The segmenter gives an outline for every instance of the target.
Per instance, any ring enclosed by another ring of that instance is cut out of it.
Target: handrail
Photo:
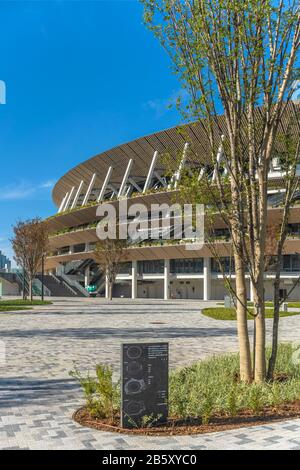
[[[50,276],[54,278],[55,281],[59,284],[61,284],[62,283],[69,291],[73,293],[73,295],[77,296],[77,292],[73,289],[72,288],[70,285],[68,285],[66,281],[62,278],[62,281],[59,280],[54,274],[50,274]]]
[[[62,272],[61,277],[69,286],[73,286],[74,287],[78,290],[84,295],[87,297],[89,296],[89,295],[85,288],[78,282],[74,280],[69,278],[64,272],[63,274]]]
[[[36,277],[33,281],[33,286],[34,286],[38,289],[39,293],[39,295],[41,295],[43,287],[43,284],[41,280],[37,278]],[[44,283],[44,294],[49,297],[51,297],[51,290],[50,292],[49,287],[48,289]]]

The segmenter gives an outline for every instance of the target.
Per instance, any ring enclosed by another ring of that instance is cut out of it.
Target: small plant
[[[92,416],[95,418],[109,419],[112,423],[119,414],[120,400],[120,390],[119,383],[114,383],[112,377],[112,368],[106,365],[98,364],[96,366],[96,376],[92,377],[88,374],[87,376],[83,376],[77,368],[70,372],[70,376],[78,380],[84,392],[87,408]]]
[[[234,384],[231,388],[228,394],[227,401],[227,406],[229,415],[232,417],[236,416],[238,412],[238,393],[236,384]]]
[[[142,421],[141,423],[143,428],[147,428],[152,427],[159,422],[159,421],[162,417],[162,413],[155,416],[153,413],[150,415],[146,415],[142,417]]]
[[[254,384],[253,383],[250,387],[249,402],[249,406],[251,410],[255,413],[259,413],[262,411],[263,405],[263,400],[262,387],[258,385]]]
[[[211,418],[214,410],[214,404],[212,396],[208,393],[207,396],[205,396],[201,402],[200,409],[200,414],[202,421],[203,424],[205,425],[209,424]]]

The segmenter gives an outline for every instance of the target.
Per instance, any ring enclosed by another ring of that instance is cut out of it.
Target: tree
[[[295,288],[299,281],[299,278],[285,298],[280,298],[280,286],[282,263],[285,242],[288,234],[288,225],[290,209],[294,202],[296,190],[298,189],[299,183],[296,174],[298,159],[293,156],[299,156],[300,139],[294,149],[294,139],[286,134],[286,144],[287,151],[285,155],[282,155],[282,165],[286,174],[284,180],[284,189],[282,205],[282,214],[280,224],[273,226],[273,233],[270,237],[273,241],[268,240],[266,246],[275,245],[272,249],[275,256],[275,263],[273,264],[275,272],[274,291],[274,314],[273,323],[272,346],[271,355],[268,363],[267,374],[268,381],[274,379],[274,374],[277,356],[278,348],[279,322],[280,318],[280,308],[282,304],[288,297],[291,291]]]
[[[97,242],[95,249],[95,258],[100,267],[100,268],[105,275],[108,283],[108,299],[112,301],[112,295],[113,285],[116,279],[119,269],[120,263],[126,259],[126,255],[125,251],[126,245],[126,240],[106,238]]]
[[[171,57],[174,68],[189,96],[188,103],[177,102],[185,119],[196,119],[201,128],[200,140],[202,151],[192,149],[204,171],[190,180],[184,193],[195,193],[200,197],[210,195],[215,207],[230,229],[236,273],[236,304],[240,359],[240,376],[243,381],[250,382],[253,377],[257,383],[266,379],[264,276],[267,229],[268,177],[274,154],[288,151],[281,139],[291,132],[297,140],[298,110],[290,102],[293,91],[291,81],[298,62],[300,39],[300,24],[299,1],[292,0],[142,0],[145,9],[144,16],[145,22],[158,38]],[[249,273],[254,295],[255,353],[254,363],[252,367],[247,319],[247,306],[246,273]],[[294,145],[296,151],[289,155],[294,167],[299,158],[298,145]],[[207,173],[208,162],[214,169],[213,181]]]
[[[42,259],[48,248],[48,228],[46,223],[37,217],[23,222],[21,221],[17,223],[13,229],[14,236],[11,240],[12,246],[15,254],[14,258],[18,266],[22,267],[25,275],[25,272],[29,279],[29,291],[30,299],[33,300],[33,292],[32,288],[33,280],[41,266]]]

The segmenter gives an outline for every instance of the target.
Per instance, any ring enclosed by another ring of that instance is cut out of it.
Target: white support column
[[[109,284],[107,275],[105,275],[105,298],[108,299],[109,297]]]
[[[89,286],[90,282],[90,267],[88,266],[85,270],[85,287]]]
[[[64,212],[66,208],[66,204],[69,196],[69,192],[68,191],[65,197],[64,203],[62,207],[61,212]]]
[[[204,273],[203,284],[203,300],[206,301],[210,300],[211,290],[211,269],[210,258],[204,258],[203,275]]]
[[[219,164],[221,163],[223,156],[223,147],[224,135],[222,135],[221,138],[221,143],[219,147],[216,159],[216,163],[213,174],[212,181],[214,181],[216,180],[219,169]]]
[[[132,299],[136,299],[137,297],[137,261],[133,260],[135,261],[132,261]]]
[[[182,158],[179,167],[177,171],[172,178],[174,183],[174,189],[176,189],[181,178],[181,174],[186,162],[188,149],[189,145],[188,143],[185,143]]]
[[[96,179],[97,174],[95,172],[92,177],[85,196],[83,201],[82,206],[85,206],[87,204],[92,190]]]
[[[111,175],[113,169],[111,165],[108,169],[104,182],[97,200],[97,202],[101,202],[103,199],[105,195],[105,192],[107,188]]]
[[[66,193],[62,200],[58,210],[58,213],[61,213],[64,207],[66,200],[68,196],[68,193]]]
[[[145,184],[143,189],[143,193],[144,193],[150,188],[154,171],[155,167],[158,157],[159,154],[158,151],[155,151],[152,160],[148,173]]]
[[[199,181],[202,179],[205,173],[205,167],[202,167],[199,173],[198,180]]]
[[[119,189],[118,198],[122,197],[125,190],[125,187],[131,170],[133,162],[133,159],[130,159],[127,166],[123,179],[121,185]]]
[[[74,246],[70,246],[69,248],[69,252],[70,256],[72,254],[74,254]]]
[[[249,279],[250,285],[250,301],[253,302],[254,302],[254,296],[253,285],[251,279]]]
[[[71,189],[71,190],[68,197],[65,205],[64,210],[67,210],[69,207],[73,194],[75,190],[75,189],[74,185]]]
[[[71,209],[74,209],[76,207],[79,197],[81,193],[82,188],[84,183],[83,179],[80,183],[71,206]]]
[[[169,293],[170,287],[170,261],[169,259],[165,259],[164,262],[164,300],[168,300],[170,296],[170,291]]]

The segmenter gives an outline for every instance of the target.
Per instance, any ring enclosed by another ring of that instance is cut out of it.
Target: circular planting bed
[[[208,433],[258,425],[300,417],[300,399],[292,403],[283,404],[276,407],[266,407],[258,413],[248,410],[239,413],[233,417],[229,417],[225,415],[213,416],[208,424],[203,424],[201,419],[191,419],[187,420],[177,419],[171,419],[165,424],[144,428],[125,429],[120,427],[120,419],[115,419],[114,423],[108,419],[100,419],[92,417],[90,413],[86,407],[82,407],[73,414],[73,419],[82,426],[104,431],[130,434],[154,436],[167,435],[184,435]]]

